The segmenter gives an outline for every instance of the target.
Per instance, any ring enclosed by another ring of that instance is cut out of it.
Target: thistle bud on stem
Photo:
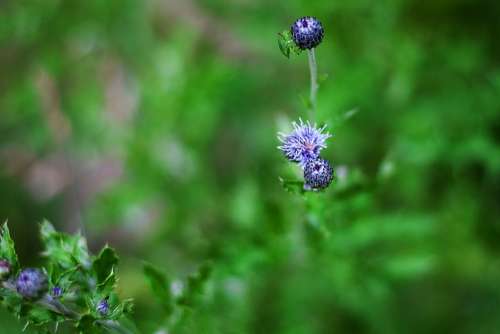
[[[9,262],[5,260],[1,259],[3,260],[0,260],[0,280],[2,280],[6,279],[10,276],[11,272],[11,267]]]

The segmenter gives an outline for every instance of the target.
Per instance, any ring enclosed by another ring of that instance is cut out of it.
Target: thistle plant
[[[303,51],[307,50],[310,74],[310,91],[308,107],[308,119],[305,123],[300,117],[298,122],[292,122],[293,130],[289,133],[278,132],[278,138],[281,143],[278,147],[283,153],[286,159],[299,165],[303,172],[303,191],[315,191],[326,189],[333,179],[333,169],[328,161],[320,157],[321,150],[327,147],[326,140],[332,136],[326,131],[327,125],[318,127],[315,122],[315,117],[317,101],[318,84],[317,65],[315,49],[322,42],[324,35],[324,30],[320,21],[313,17],[308,16],[297,19],[292,25],[290,29],[280,33],[278,41],[280,49],[287,58],[292,54],[298,55]]]
[[[70,323],[79,333],[90,333],[102,331],[121,333],[133,333],[130,329],[123,326],[121,322],[132,309],[131,299],[120,300],[115,290],[117,280],[115,269],[119,259],[112,248],[105,246],[97,256],[90,255],[85,240],[80,234],[72,235],[57,232],[49,222],[43,222],[40,226],[40,232],[44,248],[43,255],[47,261],[47,266],[43,268],[27,268],[21,269],[7,225],[3,226],[0,233],[0,299],[3,305],[19,318],[26,321],[26,327],[31,326],[37,331],[43,333],[53,333],[62,323]],[[106,313],[102,304],[102,300],[106,300]]]
[[[138,332],[129,318],[133,308],[132,299],[120,299],[116,291],[117,282],[116,269],[119,260],[115,251],[107,245],[95,256],[90,254],[87,247],[86,239],[80,234],[73,235],[57,232],[49,222],[45,221],[40,225],[40,233],[44,248],[42,255],[48,261],[44,268],[21,268],[7,224],[0,227],[0,304],[5,307],[21,320],[25,321],[25,328],[29,327],[40,333],[54,333],[63,324],[72,326],[77,333],[134,333]],[[188,277],[183,289],[177,298],[170,293],[170,280],[162,271],[149,264],[144,264],[144,274],[165,313],[158,325],[165,330],[182,328],[204,287],[211,273],[211,265],[202,265],[196,273]]]

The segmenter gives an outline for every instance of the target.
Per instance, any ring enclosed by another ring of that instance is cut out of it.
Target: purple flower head
[[[330,184],[333,178],[333,169],[327,160],[319,158],[315,160],[310,160],[306,165],[304,169],[304,178],[305,182],[304,187],[306,189],[313,189],[315,190],[327,188]]]
[[[300,164],[303,169],[306,166],[307,162],[318,158],[321,149],[326,148],[326,140],[331,136],[328,132],[322,133],[326,130],[326,125],[320,128],[312,125],[308,122],[304,123],[300,118],[299,123],[293,122],[292,124],[294,129],[290,134],[278,133],[278,139],[281,141],[282,145],[278,147],[284,154],[287,159]]]
[[[299,48],[303,50],[307,49],[311,49],[315,47],[321,43],[324,34],[324,30],[320,21],[313,17],[303,17],[296,20],[291,27],[291,31],[293,39],[295,43]]]
[[[108,298],[104,298],[106,299],[102,299],[98,304],[96,308],[98,313],[103,316],[107,315],[107,314],[109,311],[109,307]]]
[[[5,260],[0,260],[0,280],[9,277],[9,276],[11,272],[11,267],[9,262]]]
[[[32,268],[27,268],[20,273],[17,279],[16,284],[16,288],[18,293],[22,296],[27,299],[37,299],[47,292],[48,288],[48,282],[46,274],[42,271],[38,269]]]

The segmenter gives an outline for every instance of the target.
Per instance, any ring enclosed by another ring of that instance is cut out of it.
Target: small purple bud
[[[55,286],[52,290],[52,296],[55,298],[60,298],[62,296],[63,292],[62,288],[58,286]]]
[[[16,288],[18,293],[22,296],[27,299],[37,299],[43,296],[47,292],[48,288],[48,282],[47,277],[44,272],[38,269],[33,268],[29,268],[22,271],[19,275],[16,282]]]
[[[109,307],[108,298],[104,298],[106,299],[101,300],[98,304],[96,308],[100,315],[105,316],[109,311]]]
[[[2,280],[8,278],[11,273],[11,267],[9,262],[5,260],[0,260],[0,280]]]

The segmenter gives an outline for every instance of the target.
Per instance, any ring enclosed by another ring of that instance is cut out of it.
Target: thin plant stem
[[[315,53],[315,49],[313,48],[308,50],[308,58],[310,73],[310,80],[311,78],[310,87],[310,105],[309,109],[310,117],[310,121],[314,123],[315,122],[315,118],[317,99],[317,92],[319,87],[318,82],[317,65]]]

